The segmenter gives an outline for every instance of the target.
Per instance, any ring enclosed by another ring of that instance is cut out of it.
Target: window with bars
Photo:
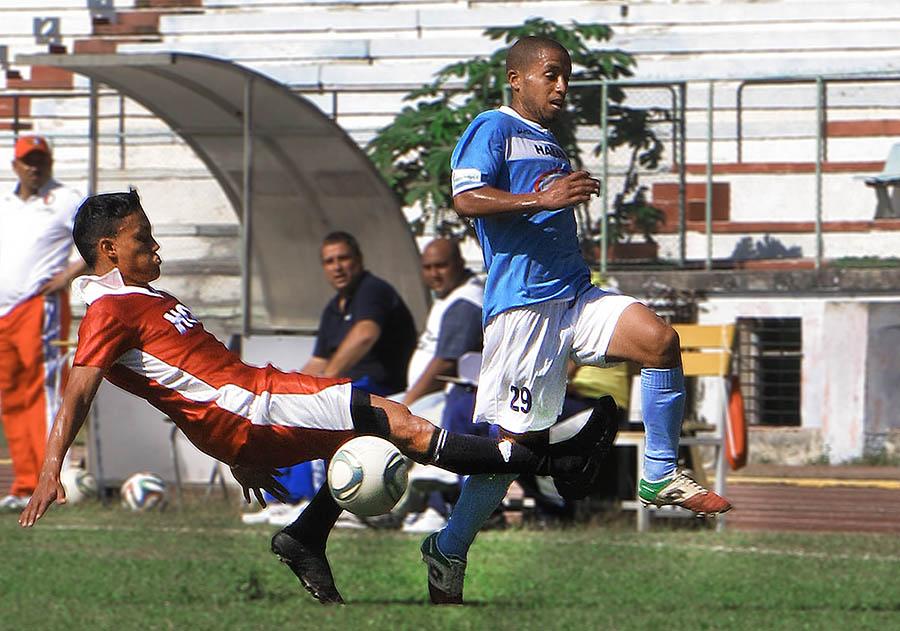
[[[797,426],[801,425],[800,410],[802,343],[802,326],[800,318],[738,318],[738,367],[747,423],[751,425],[786,426]]]

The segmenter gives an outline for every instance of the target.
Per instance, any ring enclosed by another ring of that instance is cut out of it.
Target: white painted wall
[[[900,391],[897,387],[900,371],[896,350],[900,341],[900,306],[895,297],[861,296],[853,298],[829,299],[813,297],[714,297],[700,304],[699,322],[703,324],[731,323],[739,317],[781,318],[794,317],[802,319],[801,401],[800,408],[802,429],[821,429],[827,455],[832,463],[842,462],[863,456],[867,432],[882,434],[900,426]],[[700,391],[703,397],[698,402],[699,413],[709,422],[717,422],[724,409],[723,391],[718,380],[704,378]]]

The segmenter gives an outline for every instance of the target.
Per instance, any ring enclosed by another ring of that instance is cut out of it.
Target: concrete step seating
[[[773,3],[704,1],[691,3],[646,1],[627,4],[554,0],[511,2],[504,0],[309,0],[116,0],[117,19],[111,24],[94,23],[83,0],[55,0],[37,12],[29,0],[10,0],[0,8],[0,45],[8,45],[10,55],[47,51],[33,40],[32,21],[36,15],[60,15],[63,44],[69,50],[96,45],[95,51],[146,52],[180,50],[234,59],[293,87],[337,121],[361,145],[407,104],[401,99],[409,89],[432,81],[436,70],[454,61],[491,53],[503,43],[483,36],[484,27],[519,23],[536,15],[559,22],[610,23],[617,35],[609,45],[635,54],[641,80],[882,70],[900,47],[900,15],[887,3],[869,0],[857,2],[782,0]],[[770,84],[746,86],[742,92],[741,165],[737,149],[738,81],[716,84],[715,150],[717,181],[726,176],[733,184],[733,220],[746,216],[741,190],[761,186],[758,176],[772,172],[772,160],[801,167],[803,182],[786,179],[785,195],[808,189],[815,150],[815,85]],[[827,180],[836,192],[825,197],[847,211],[843,217],[827,207],[826,216],[835,220],[864,218],[874,198],[861,183],[848,184],[836,165],[852,165],[856,175],[878,172],[900,123],[900,108],[895,107],[896,84],[829,84],[829,127]],[[148,113],[127,102],[125,161],[129,180],[115,176],[119,158],[118,142],[110,134],[101,138],[102,183],[134,183],[158,205],[171,197],[173,187],[194,189],[206,170],[180,141]],[[85,122],[87,100],[32,99],[30,123],[39,131],[58,134],[58,165],[76,170],[86,167]],[[691,178],[702,177],[705,167],[707,82],[699,81],[688,84],[687,154]],[[112,105],[102,101],[101,133],[114,134],[118,124]],[[201,217],[221,214],[222,200],[197,199]],[[188,225],[190,219],[173,213],[157,219],[167,225]],[[742,235],[716,235],[717,250]],[[164,168],[168,161],[192,176],[183,179]],[[87,80],[75,75],[72,86],[84,89]],[[21,68],[25,82],[30,79],[30,69]],[[660,173],[658,178],[672,180],[675,174]]]

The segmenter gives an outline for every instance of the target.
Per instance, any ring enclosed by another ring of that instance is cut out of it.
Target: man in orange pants
[[[60,369],[66,350],[55,342],[67,339],[70,319],[68,289],[71,279],[85,270],[83,261],[69,262],[72,245],[71,229],[81,195],[53,179],[51,150],[46,140],[38,136],[23,136],[16,140],[12,167],[19,181],[13,190],[0,194],[0,412],[13,464],[14,480],[8,495],[0,499],[0,511],[18,512],[23,509],[36,486],[43,461],[50,422],[55,415]]]

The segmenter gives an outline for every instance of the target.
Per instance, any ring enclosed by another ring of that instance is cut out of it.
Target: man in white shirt
[[[0,511],[22,511],[35,487],[44,457],[48,429],[56,411],[59,370],[66,351],[57,342],[67,339],[70,318],[68,292],[70,280],[85,270],[83,261],[70,262],[73,219],[82,195],[52,179],[53,157],[47,141],[40,136],[23,136],[16,140],[12,167],[18,179],[15,188],[0,195],[0,411],[13,465],[14,479],[8,495],[0,499]]]
[[[446,389],[440,426],[461,433],[471,433],[475,400],[474,387],[460,384],[450,385],[440,377],[457,377],[458,362],[465,353],[482,353],[482,308],[485,284],[466,267],[457,241],[440,237],[427,244],[423,250],[421,261],[424,280],[432,291],[435,299],[427,317],[426,324],[409,364],[407,379],[410,386],[403,399],[405,405],[411,405],[426,394]],[[446,524],[447,506],[442,491],[450,491],[458,485],[458,477],[433,467],[415,466],[410,472],[410,486],[428,497],[419,496],[416,500],[411,497],[408,508],[416,511],[427,501],[425,509],[411,514],[403,521],[404,532],[431,532]]]
[[[484,292],[484,283],[466,268],[457,242],[443,237],[432,241],[424,248],[422,256],[422,268],[425,281],[434,294],[435,300],[429,312],[425,326],[409,364],[407,376],[409,388],[402,401],[408,405],[424,395],[445,388],[446,382],[437,378],[444,376],[456,377],[458,359],[467,352],[482,352],[482,334],[481,317]]]

